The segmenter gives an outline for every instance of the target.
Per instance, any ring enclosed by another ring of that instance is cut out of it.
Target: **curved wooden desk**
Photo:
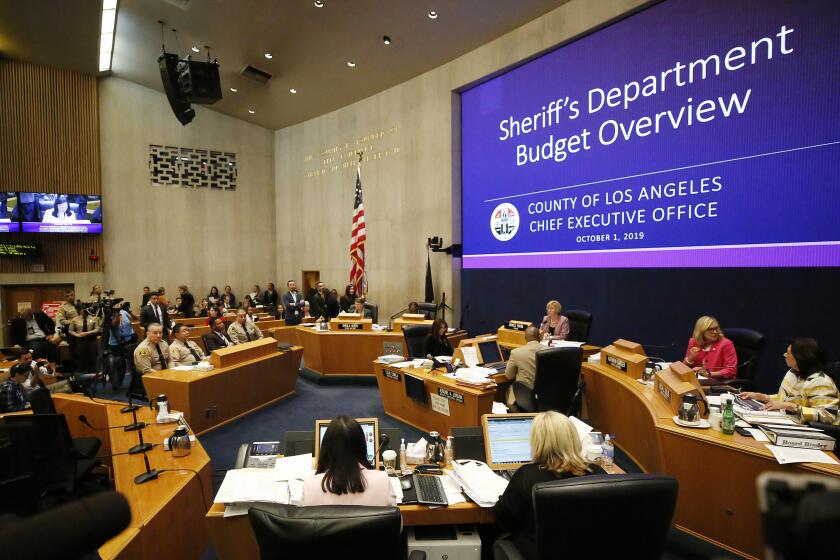
[[[700,430],[680,427],[673,422],[671,411],[652,389],[632,378],[600,364],[585,363],[582,372],[586,382],[585,403],[590,423],[603,432],[616,434],[616,444],[647,472],[670,474],[678,479],[680,487],[674,524],[683,530],[741,555],[758,558],[763,556],[761,520],[758,509],[756,477],[764,471],[817,474],[840,477],[840,465],[809,464],[780,465],[763,443],[738,434],[727,436],[711,429]]]

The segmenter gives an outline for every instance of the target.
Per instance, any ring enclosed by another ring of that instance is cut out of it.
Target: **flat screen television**
[[[20,226],[17,207],[18,203],[17,192],[0,191],[0,233],[19,232]]]
[[[20,192],[18,196],[18,203],[17,208],[21,226],[21,231],[39,233],[102,233],[102,216],[101,195],[62,194],[34,192]]]

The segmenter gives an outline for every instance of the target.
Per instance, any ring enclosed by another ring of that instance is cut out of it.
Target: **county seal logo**
[[[507,241],[513,238],[517,232],[519,227],[519,213],[515,206],[509,203],[501,203],[492,211],[490,222],[490,229],[495,238],[500,241]]]

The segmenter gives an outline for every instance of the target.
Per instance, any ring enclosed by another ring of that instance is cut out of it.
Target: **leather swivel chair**
[[[569,329],[568,340],[580,342],[588,342],[592,321],[592,314],[584,310],[569,310],[562,314],[567,317],[569,321]]]
[[[549,348],[536,352],[536,375],[533,389],[516,380],[513,385],[517,405],[523,412],[536,412],[548,410],[555,410],[567,415],[577,414],[584,386],[581,375],[582,349],[573,347]]]
[[[755,387],[755,379],[758,366],[766,340],[763,335],[755,330],[744,328],[726,328],[723,335],[732,341],[735,347],[738,360],[738,367],[735,379],[726,383],[731,386],[743,390],[753,391]]]
[[[56,414],[56,409],[50,393],[47,388],[39,387],[30,394],[30,403],[34,414]],[[72,445],[78,456],[82,458],[90,458],[95,457],[101,446],[101,440],[97,437],[79,437],[72,439]]]
[[[431,325],[412,325],[403,327],[403,333],[407,351],[410,358],[425,358],[425,340],[431,331]]]
[[[660,558],[672,521],[678,493],[678,481],[672,476],[640,474],[593,475],[536,484],[532,491],[535,521],[537,557],[541,560],[575,556],[575,548],[587,542],[593,549],[593,556],[600,558],[618,558],[649,559]],[[499,560],[518,560],[523,558],[511,540],[503,536],[494,543],[494,559]]]
[[[248,514],[263,560],[298,558],[399,558],[403,557],[401,538],[401,514],[397,507],[344,506],[337,505],[301,507],[277,504],[262,504],[249,508]]]
[[[0,423],[0,497],[0,515],[10,513],[23,516],[31,515],[37,510],[39,493],[35,480],[35,459],[34,447],[35,435],[33,427],[26,424]]]
[[[433,303],[418,302],[418,311],[424,314],[426,319],[434,319],[436,314],[437,309],[437,305]]]
[[[374,303],[366,302],[362,305],[364,305],[364,309],[371,311],[371,319],[374,324],[378,324],[378,305]]]

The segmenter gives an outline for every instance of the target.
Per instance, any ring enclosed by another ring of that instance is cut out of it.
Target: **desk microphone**
[[[134,483],[139,485],[149,481],[154,480],[158,478],[159,472],[155,469],[151,469],[148,457],[144,452],[144,462],[146,470],[145,472],[138,475],[134,478]]]
[[[125,407],[120,410],[121,413],[126,413],[131,412],[140,408],[139,406],[132,404],[132,397],[129,393],[129,405]],[[85,395],[87,398],[96,403],[101,404],[113,406],[117,406],[121,405],[121,403],[102,401],[95,398],[91,395]]]
[[[106,431],[107,430],[122,428],[126,431],[140,430],[149,424],[142,422],[136,422],[131,424],[101,428],[100,427],[96,427],[90,424],[86,416],[82,414],[78,416],[79,421],[94,430]]]

